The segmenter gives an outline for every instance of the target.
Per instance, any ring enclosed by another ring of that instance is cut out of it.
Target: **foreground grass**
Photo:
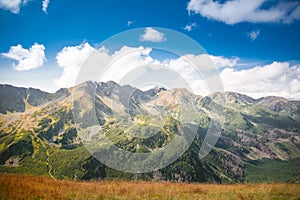
[[[239,199],[243,200],[248,199],[296,199],[300,199],[300,184],[244,184],[228,185],[206,184],[185,184],[162,182],[146,182],[112,181],[82,182],[63,180],[59,180],[57,181],[49,178],[32,176],[18,175],[0,175],[0,199],[6,200],[17,199],[49,199],[53,200],[58,199],[116,199],[124,200],[133,199],[189,199],[193,200],[198,199]]]

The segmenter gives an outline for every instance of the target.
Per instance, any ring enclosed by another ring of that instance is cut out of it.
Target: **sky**
[[[205,85],[201,79],[195,75],[183,58],[190,60],[196,63],[206,63],[206,58],[202,56],[200,51],[190,48],[190,43],[172,38],[171,30],[184,34],[200,44],[217,69],[225,91],[232,91],[242,93],[257,98],[271,95],[300,100],[300,2],[295,0],[190,0],[130,0],[124,1],[118,0],[88,0],[84,2],[67,0],[60,1],[54,0],[0,0],[0,83],[18,86],[38,88],[45,91],[54,92],[62,87],[69,87],[75,85],[78,74],[83,64],[93,51],[98,51],[103,58],[111,59],[125,52],[134,50],[138,52],[118,61],[122,65],[122,69],[113,69],[105,79],[113,79],[121,75],[120,70],[125,74],[134,65],[148,65],[153,64],[169,68],[182,75],[197,94],[206,95],[210,92],[203,89]],[[180,54],[174,56],[149,47],[154,45],[180,50]],[[137,29],[136,33],[126,38],[125,42],[115,36],[121,32]],[[107,46],[103,46],[106,40],[111,42]]]

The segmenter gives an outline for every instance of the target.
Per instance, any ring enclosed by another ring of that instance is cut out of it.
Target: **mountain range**
[[[0,173],[17,173],[49,176],[60,179],[88,180],[93,179],[127,179],[160,180],[180,182],[214,182],[221,183],[244,182],[300,182],[300,101],[291,101],[281,97],[272,96],[255,99],[245,95],[233,92],[217,92],[204,97],[192,93],[186,89],[168,89],[155,87],[147,91],[143,91],[128,85],[121,86],[112,81],[98,83],[89,81],[70,88],[61,89],[54,93],[48,93],[37,89],[16,87],[9,85],[0,85]],[[94,157],[84,146],[74,120],[74,114],[83,119],[80,126],[88,126],[91,112],[95,109],[97,120],[106,137],[121,149],[135,153],[148,153],[164,147],[173,139],[175,135],[180,135],[180,120],[192,123],[196,115],[197,127],[193,140],[186,151],[174,162],[168,166],[153,172],[141,173],[132,173],[119,171],[103,164]],[[221,134],[212,150],[204,157],[199,157],[199,151],[213,120],[223,128]],[[165,113],[159,128],[151,126],[151,120],[158,124],[158,119],[154,117],[158,113]],[[184,115],[184,120],[179,117],[183,110],[193,111],[193,115]],[[124,115],[129,116],[130,123],[120,119]],[[146,135],[153,132],[157,133],[146,138],[136,136]]]

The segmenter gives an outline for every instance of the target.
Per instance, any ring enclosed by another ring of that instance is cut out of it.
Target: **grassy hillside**
[[[120,199],[118,200],[139,199],[143,200],[148,199],[196,199],[216,200],[220,199],[224,200],[229,199],[256,199],[260,200],[269,199],[285,199],[296,200],[300,198],[300,184],[242,184],[228,185],[206,184],[182,184],[166,182],[151,182],[105,181],[81,182],[61,180],[59,181],[43,177],[13,175],[0,175],[0,199],[6,200],[19,199],[74,199],[108,199]]]
[[[300,162],[300,158],[296,158],[288,161],[284,161],[267,159],[257,160],[247,163],[245,172],[246,176],[245,181],[248,182],[261,182],[259,183],[265,182],[263,183],[270,182],[298,182],[300,181],[299,170]]]

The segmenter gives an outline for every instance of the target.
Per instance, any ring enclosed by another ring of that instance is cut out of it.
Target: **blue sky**
[[[52,0],[44,2],[44,10],[42,9],[43,1],[35,0],[28,1],[14,0],[14,3],[9,4],[4,0],[0,0],[0,54],[0,83],[7,83],[22,86],[38,87],[44,90],[53,91],[64,85],[55,85],[55,79],[59,79],[63,74],[67,64],[58,64],[57,55],[66,47],[73,47],[82,50],[84,44],[88,44],[93,48],[108,38],[123,31],[141,27],[162,27],[178,31],[187,35],[195,40],[203,46],[209,55],[218,56],[222,61],[239,59],[233,66],[221,66],[220,72],[225,69],[223,79],[234,76],[241,79],[244,75],[241,70],[245,73],[265,73],[267,69],[273,71],[275,77],[263,77],[243,84],[250,86],[246,89],[224,82],[225,89],[237,91],[257,97],[265,95],[277,95],[289,98],[300,98],[300,90],[297,84],[300,79],[298,75],[300,59],[300,7],[298,1],[257,0],[249,1],[214,1],[192,0],[182,1],[166,0],[162,1],[152,0],[129,0],[125,1],[115,0],[90,0],[83,2],[67,0],[59,1]],[[13,58],[10,48],[21,44],[22,49],[29,49],[36,44],[41,45],[38,49],[43,49],[44,57],[37,60],[31,69],[18,68],[19,61],[26,58]],[[280,75],[286,72],[286,80],[275,90],[271,90],[272,81],[280,82]],[[254,82],[266,82],[256,87],[266,87],[270,92],[257,91],[248,88],[255,88]],[[261,11],[266,10],[265,15]]]

